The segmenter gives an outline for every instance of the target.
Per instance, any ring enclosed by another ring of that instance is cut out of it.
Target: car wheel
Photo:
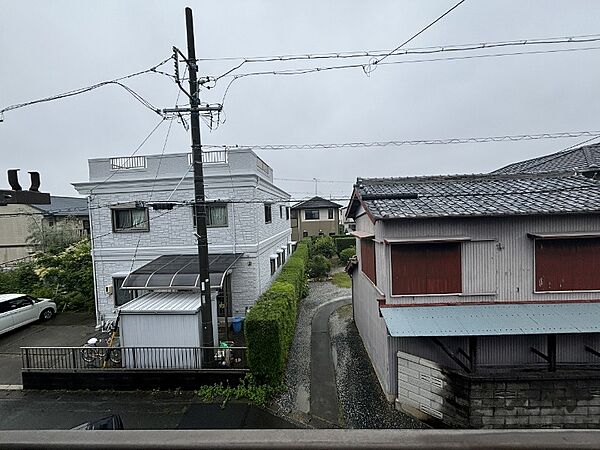
[[[54,316],[54,313],[53,309],[49,308],[43,310],[40,316],[40,319],[46,321],[50,319]]]

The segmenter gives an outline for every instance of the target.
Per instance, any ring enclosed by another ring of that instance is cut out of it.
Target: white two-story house
[[[73,184],[79,193],[87,196],[89,204],[96,297],[97,324],[115,319],[119,307],[151,289],[153,282],[162,276],[145,277],[148,289],[121,289],[126,276],[154,262],[161,265],[161,275],[165,275],[165,262],[187,260],[198,252],[195,230],[193,173],[191,153],[91,159],[89,163],[89,181]],[[289,195],[273,184],[273,170],[250,149],[237,148],[203,153],[211,282],[211,290],[219,305],[219,316],[242,316],[269,286],[292,249],[289,215]],[[177,288],[173,283],[159,283],[162,289]]]

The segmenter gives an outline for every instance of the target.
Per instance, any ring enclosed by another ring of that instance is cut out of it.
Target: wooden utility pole
[[[202,334],[202,347],[214,347],[212,307],[209,273],[208,245],[206,221],[206,209],[200,128],[199,95],[199,88],[197,78],[197,64],[195,52],[195,48],[192,10],[189,7],[185,9],[186,17],[187,41],[188,54],[187,61],[189,77],[192,151],[194,179],[196,228],[199,260],[199,272],[202,290],[201,296]],[[213,353],[206,350],[203,354],[203,362],[213,361]]]

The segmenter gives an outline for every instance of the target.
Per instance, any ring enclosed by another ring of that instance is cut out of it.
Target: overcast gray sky
[[[204,144],[290,144],[481,136],[599,129],[600,50],[379,66],[369,77],[359,68],[292,76],[262,76],[242,78],[232,84],[225,101],[226,122],[214,131],[202,128]],[[0,0],[0,108],[69,90],[144,69],[169,56],[173,45],[185,50],[185,5],[194,8],[197,57],[249,56],[392,49],[454,4],[456,0],[325,1],[321,0],[287,1],[52,1]],[[129,155],[160,119],[117,86],[108,86],[79,96],[7,112],[0,126],[0,169],[17,168],[42,172],[42,189],[56,195],[77,195],[69,183],[87,180],[87,158]],[[372,177],[483,172],[523,159],[557,151],[586,138],[521,142],[332,150],[256,151],[274,170],[276,179],[319,179],[319,195],[348,198],[355,177]],[[485,1],[469,0],[409,44],[406,48],[600,33],[600,1]],[[178,92],[174,83],[165,76],[150,74],[126,82],[157,107],[172,107]],[[350,61],[322,61],[246,64],[235,73],[345,64]],[[166,152],[189,152],[189,133],[174,122]],[[314,183],[277,180],[296,199],[314,194]],[[235,61],[201,62],[200,75],[217,76],[235,65]],[[165,122],[139,154],[160,154],[167,129]],[[229,79],[223,79],[202,97],[205,101],[220,102]],[[529,46],[488,52],[539,50]],[[389,62],[418,57],[390,57]],[[577,47],[600,47],[600,41]],[[7,186],[4,175],[0,175],[0,186]],[[170,62],[163,69],[173,71]]]

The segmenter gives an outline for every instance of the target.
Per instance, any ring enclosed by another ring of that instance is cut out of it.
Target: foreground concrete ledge
[[[200,430],[190,431],[186,430],[84,431],[57,431],[39,430],[35,431],[0,431],[0,449],[100,449],[128,448],[133,449],[156,449],[160,448],[179,449],[252,449],[275,448],[310,449],[331,448],[335,449],[358,448],[386,449],[390,448],[413,449],[564,449],[597,449],[600,442],[600,431],[592,430],[505,430],[499,431],[457,430]]]

